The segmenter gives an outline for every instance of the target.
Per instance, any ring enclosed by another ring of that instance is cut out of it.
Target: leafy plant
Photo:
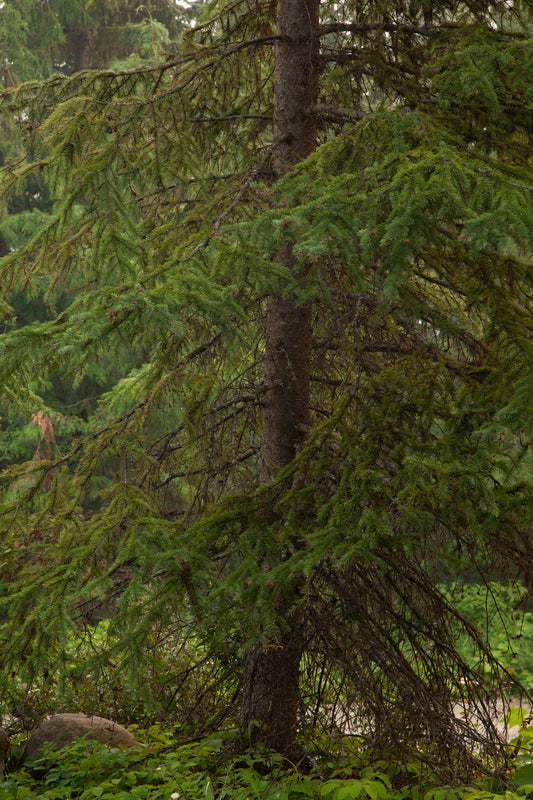
[[[343,756],[327,768],[319,750],[314,750],[311,742],[305,771],[281,759],[281,755],[261,750],[244,752],[237,756],[232,753],[233,732],[217,733],[200,740],[183,744],[177,742],[171,730],[154,726],[146,731],[136,730],[135,734],[142,743],[141,749],[128,750],[111,749],[83,739],[58,752],[50,750],[34,763],[31,771],[23,769],[11,773],[0,784],[0,800],[36,799],[127,800],[132,797],[171,800],[341,800],[518,800],[528,796],[531,789],[531,766],[520,766],[513,778],[508,778],[505,791],[491,786],[487,777],[469,785],[438,785],[422,760],[402,767],[395,761],[373,761],[372,753],[360,744],[352,749],[348,746]]]
[[[495,581],[485,584],[457,582],[445,590],[445,594],[453,603],[458,612],[477,628],[484,638],[498,662],[508,675],[508,688],[511,693],[518,691],[513,685],[513,680],[518,681],[528,692],[533,693],[533,612],[528,610],[526,590],[518,584],[503,584]],[[471,663],[478,657],[473,643],[465,634],[458,639],[458,649],[464,659]],[[481,679],[487,678],[495,666],[480,660],[479,665]]]

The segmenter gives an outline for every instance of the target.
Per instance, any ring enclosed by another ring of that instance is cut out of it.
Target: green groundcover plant
[[[257,751],[236,756],[231,751],[232,732],[218,733],[201,740],[176,746],[172,732],[155,726],[147,731],[135,731],[142,744],[137,750],[112,750],[92,742],[81,740],[60,752],[49,751],[29,768],[11,772],[0,784],[0,800],[79,798],[83,800],[141,798],[177,800],[303,800],[310,798],[329,800],[405,800],[501,800],[518,800],[530,797],[533,790],[533,765],[527,763],[527,742],[533,738],[533,728],[525,728],[521,734],[526,745],[518,758],[516,772],[496,788],[492,778],[471,785],[455,786],[439,786],[431,777],[426,764],[419,760],[400,767],[395,759],[374,761],[359,737],[345,737],[338,740],[335,755],[329,742],[327,757],[321,756],[320,742],[299,765],[288,765],[279,754]]]

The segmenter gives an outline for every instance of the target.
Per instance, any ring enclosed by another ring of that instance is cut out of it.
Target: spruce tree
[[[270,296],[266,306],[261,440],[259,450],[261,483],[268,485],[275,481],[280,470],[290,464],[301,450],[311,428],[310,397],[311,362],[313,335],[311,300],[301,300],[296,291]],[[274,83],[273,134],[279,145],[272,159],[273,179],[279,180],[315,151],[317,137],[317,122],[313,107],[317,104],[319,40],[318,36],[319,0],[279,0],[277,5]],[[275,610],[284,627],[275,642],[258,640],[248,651],[245,658],[244,689],[240,719],[241,728],[251,743],[268,731],[268,744],[286,755],[294,756],[299,702],[299,670],[303,650],[302,617],[299,599],[300,574],[296,574],[281,590],[275,604]],[[274,257],[298,285],[305,277],[307,265],[296,257],[292,241],[286,241]],[[275,513],[266,515],[263,523],[278,531],[281,521]],[[265,568],[275,568],[281,554],[276,551],[272,565],[267,557]]]
[[[57,72],[70,75],[82,66],[96,68],[138,67],[160,57],[176,40],[188,17],[192,20],[199,11],[200,3],[187,11],[173,2],[157,2],[144,5],[106,2],[87,4],[72,0],[53,0],[46,4],[14,0],[0,8],[0,27],[4,33],[2,85],[4,89],[29,80],[39,80]],[[19,247],[46,225],[55,201],[44,171],[30,172],[8,199],[0,223],[0,253],[4,255]],[[63,409],[63,414],[55,417],[54,437],[61,445],[82,429],[88,411],[105,388],[113,384],[114,363],[110,362],[95,375],[87,375],[77,387],[54,377],[46,393],[46,402]],[[14,459],[31,458],[32,453],[39,452],[40,418],[15,414],[11,419],[8,404],[4,401],[0,406],[4,421],[0,442],[0,466]],[[0,163],[12,163],[24,154],[23,133],[12,117],[5,115],[2,120],[2,143],[0,147]],[[46,306],[40,297],[32,297],[22,290],[11,299],[18,326],[47,318]],[[134,352],[125,356],[131,365],[138,363],[139,356]]]
[[[161,63],[132,70],[89,72],[24,85],[5,97],[5,113],[18,115],[32,155],[2,170],[6,197],[31,173],[45,172],[59,198],[51,221],[29,242],[0,261],[6,331],[0,338],[0,377],[11,402],[27,413],[53,414],[41,399],[48,380],[58,374],[77,382],[112,352],[117,362],[132,344],[144,357],[142,367],[126,370],[90,418],[90,430],[66,451],[3,471],[1,639],[7,669],[24,657],[27,675],[57,663],[86,598],[109,596],[119,570],[127,573],[111,628],[131,662],[140,657],[154,624],[194,624],[212,655],[241,664],[240,741],[263,742],[291,757],[299,750],[297,732],[342,700],[379,746],[430,742],[436,754],[455,750],[464,768],[483,746],[502,762],[508,757],[491,721],[491,701],[506,681],[483,639],[440,590],[461,568],[482,582],[500,573],[531,582],[531,244],[533,229],[530,151],[533,49],[527,30],[533,4],[470,2],[323,3],[277,0],[275,22],[271,3],[211,4],[201,24]],[[42,294],[50,310],[46,323],[9,326],[10,297],[20,287]],[[476,706],[485,727],[474,729],[452,713],[456,702]],[[458,635],[469,636],[478,656],[467,665],[456,649]],[[94,501],[103,466],[116,474]]]

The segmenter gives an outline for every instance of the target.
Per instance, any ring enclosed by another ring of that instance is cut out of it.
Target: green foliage
[[[44,5],[22,0],[14,0],[0,8],[0,18],[3,34],[3,68],[2,75],[4,87],[40,77],[47,77],[58,71],[71,73],[82,68],[105,68],[112,62],[119,62],[136,52],[141,60],[152,59],[160,54],[199,13],[199,8],[191,8],[165,0],[149,0],[141,5],[132,1],[117,3],[112,0],[95,0],[89,3],[78,0],[52,0]]]
[[[244,753],[236,759],[228,749],[234,736],[231,732],[220,733],[186,744],[177,743],[171,731],[154,726],[146,731],[135,730],[135,734],[143,746],[135,750],[110,749],[82,739],[59,752],[50,751],[32,765],[32,771],[20,770],[11,773],[0,784],[0,800],[14,800],[21,798],[84,798],[172,798],[235,800],[301,800],[324,797],[334,800],[357,798],[364,800],[517,800],[528,796],[530,789],[531,765],[518,768],[505,790],[492,787],[486,779],[470,785],[440,785],[431,779],[422,762],[412,762],[404,770],[392,761],[373,762],[370,753],[361,747],[348,747],[338,757],[334,766],[325,764],[319,752],[311,751],[314,767],[303,772],[281,760],[279,755],[266,752]]]
[[[222,651],[214,658],[191,631],[190,621],[186,624],[175,621],[173,630],[168,626],[152,631],[150,641],[144,641],[144,665],[136,672],[134,683],[120,659],[123,642],[112,631],[109,621],[105,620],[94,627],[89,626],[69,636],[61,654],[61,670],[37,676],[29,683],[23,669],[13,673],[4,685],[0,711],[0,721],[8,721],[14,757],[20,755],[20,741],[28,735],[21,732],[21,719],[27,728],[37,724],[45,717],[68,709],[72,712],[89,713],[120,720],[124,724],[157,726],[162,720],[168,728],[173,723],[175,732],[183,738],[198,737],[223,720],[231,720],[233,710],[231,697],[237,677],[235,660]],[[109,614],[109,610],[94,597],[92,614]],[[83,613],[88,614],[90,609],[84,608]]]
[[[457,584],[446,591],[456,610],[470,621],[485,638],[492,652],[501,666],[509,675],[509,691],[517,691],[513,684],[513,679],[518,681],[530,694],[533,690],[533,614],[530,609],[524,608],[527,598],[522,587],[491,582],[487,585],[471,584]],[[459,640],[458,648],[463,658],[470,663],[476,661],[476,652],[472,642],[466,636]],[[480,669],[492,670],[494,666],[481,662]]]
[[[108,67],[113,61],[115,68],[139,67],[157,56],[200,11],[200,5],[185,9],[177,4],[160,0],[144,4],[104,2],[83,3],[76,0],[54,0],[44,4],[17,0],[4,4],[0,10],[0,23],[3,33],[3,84],[5,88],[47,76],[56,71],[69,73],[80,67]],[[57,452],[69,451],[73,434],[83,432],[87,415],[104,389],[115,383],[117,362],[122,362],[126,370],[139,359],[129,340],[121,352],[90,366],[88,378],[71,381],[70,373],[65,380],[58,372],[47,381],[38,379],[44,371],[37,365],[34,373],[35,381],[30,380],[31,365],[22,380],[24,387],[14,385],[2,402],[1,464],[32,460],[37,449],[38,433],[29,419],[36,411],[34,392],[46,388],[41,406],[48,408],[52,419]],[[22,170],[16,191],[7,198],[0,221],[0,255],[13,252],[47,228],[52,220],[56,192],[40,167],[36,172]],[[40,292],[21,280],[11,311],[4,306],[4,331],[15,337],[16,331],[31,321],[47,321],[53,312],[41,301]],[[3,116],[2,121],[2,144],[0,148],[0,163],[17,160],[27,145],[27,130],[18,128],[13,117]],[[79,323],[87,326],[90,317],[84,316]],[[81,209],[77,205],[71,212],[78,215]],[[6,340],[7,347],[12,346],[9,335]]]
[[[470,627],[456,652],[457,614],[436,589],[456,570],[475,565],[475,581],[506,567],[531,578],[532,283],[531,44],[527,27],[533,4],[483,3],[374,3],[370,14],[355,3],[323,5],[323,65],[318,112],[320,148],[273,186],[270,166],[279,146],[271,132],[273,64],[270,7],[245,1],[210,6],[204,20],[165,60],[71,74],[70,51],[61,50],[65,74],[19,86],[2,98],[3,110],[25,148],[6,154],[0,189],[6,210],[27,194],[30,177],[50,188],[56,202],[30,212],[39,228],[24,228],[20,218],[5,220],[5,239],[17,248],[0,259],[5,322],[0,338],[0,382],[13,414],[38,415],[51,447],[45,458],[31,460],[27,426],[1,441],[5,462],[21,451],[28,463],[7,465],[2,475],[0,641],[6,675],[18,664],[28,682],[60,666],[76,690],[69,649],[80,604],[113,595],[115,574],[125,569],[107,652],[138,683],[153,633],[186,618],[210,658],[240,659],[251,642],[280,634],[276,604],[297,579],[308,651],[307,697],[355,699],[387,725],[393,706],[399,715],[386,735],[413,740],[420,734],[420,700],[438,718],[440,707],[427,699],[440,687],[460,687],[469,679],[483,693],[474,648],[495,680],[500,677],[493,657]],[[294,460],[267,487],[259,485],[265,298],[288,297],[315,305],[311,400],[313,430]],[[148,3],[142,23],[131,5],[101,2],[80,11],[84,34],[101,38],[104,65],[127,54],[122,37],[105,38],[116,23],[126,38],[137,35],[136,59],[152,59],[169,20]],[[96,397],[82,418],[69,416],[56,452],[46,423],[91,390]],[[39,312],[15,323],[15,300],[22,295],[40,298]],[[349,792],[384,798],[388,783],[370,777]],[[290,244],[303,278],[279,264],[279,252]],[[62,19],[77,19],[75,6],[65,5]],[[500,630],[488,635],[499,656]],[[105,25],[96,27],[92,13],[101,12]],[[173,669],[163,656],[158,669]]]

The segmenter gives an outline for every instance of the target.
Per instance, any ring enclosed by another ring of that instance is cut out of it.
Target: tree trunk
[[[69,31],[69,35],[73,64],[73,72],[78,72],[92,67],[92,59],[93,39],[92,34],[88,31],[82,29]]]
[[[310,303],[300,304],[295,296],[270,298],[267,307],[265,342],[264,404],[261,449],[261,483],[268,483],[275,477],[279,469],[290,463],[304,442],[310,427],[309,392],[312,339],[312,309]],[[252,745],[258,741],[290,758],[295,756],[296,729],[299,700],[299,667],[302,654],[301,611],[298,607],[298,576],[294,576],[293,585],[277,596],[275,610],[281,631],[275,640],[255,644],[246,655],[240,725],[247,742]],[[312,153],[316,146],[316,123],[313,111],[317,93],[318,18],[319,0],[277,0],[277,35],[281,37],[276,46],[274,117],[274,133],[281,143],[274,162],[275,177],[280,178],[297,163]],[[278,261],[298,276],[296,263],[291,247],[287,246],[278,255]]]

